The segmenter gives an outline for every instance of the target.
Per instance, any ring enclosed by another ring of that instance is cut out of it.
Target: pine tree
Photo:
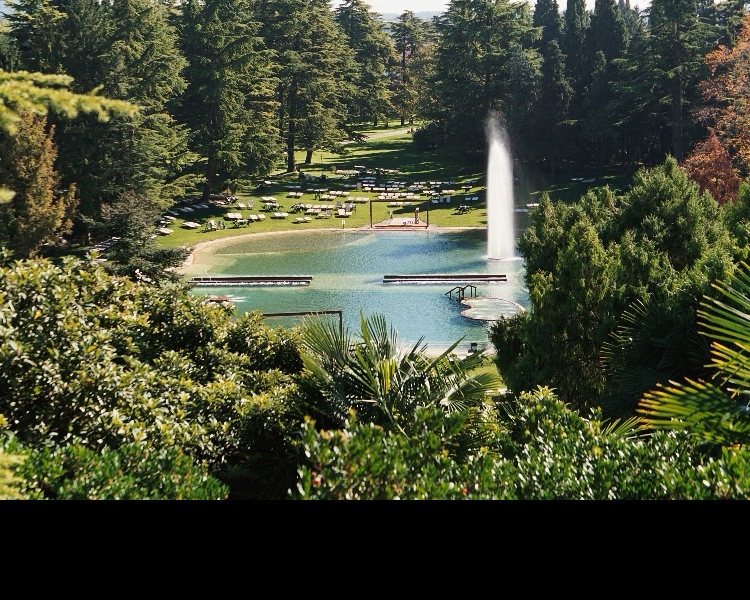
[[[544,56],[544,50],[552,40],[556,40],[559,46],[562,42],[562,21],[557,0],[537,0],[534,10],[533,17],[533,26],[541,28],[541,36],[536,46]]]
[[[275,96],[277,100],[278,112],[275,120],[285,148],[287,172],[296,170],[295,149],[306,149],[309,157],[312,150],[322,148],[337,151],[337,143],[346,136],[347,104],[354,95],[354,87],[351,82],[356,79],[354,53],[325,0],[270,0],[266,2],[256,2],[257,17],[262,23],[261,34],[267,46],[276,52],[278,73]]]
[[[589,24],[589,19],[584,0],[568,0],[564,17],[564,43],[561,49],[566,56],[566,63],[567,75],[577,93],[582,89],[583,80],[586,74],[585,48],[586,40],[586,34]]]
[[[387,124],[387,115],[393,110],[388,75],[396,61],[393,45],[376,13],[372,12],[370,6],[361,0],[344,0],[335,10],[336,20],[348,39],[349,46],[354,50],[357,74],[353,103],[359,120],[370,119],[376,126],[381,117],[385,117]]]
[[[232,2],[225,0],[189,1],[182,5],[179,21],[182,49],[189,63],[185,71],[188,86],[181,100],[180,114],[192,131],[192,144],[205,158],[205,182],[203,196],[206,201],[215,189],[231,180],[267,173],[276,152],[272,94],[271,56],[259,35],[258,24],[249,20],[253,15],[248,4],[243,0]]]
[[[427,42],[430,34],[430,24],[420,19],[411,11],[406,11],[398,16],[398,21],[392,24],[391,33],[395,49],[399,59],[397,74],[394,84],[395,89],[393,102],[401,119],[401,126],[405,125],[407,119],[412,124],[419,102],[420,86],[418,85],[419,79],[414,68],[417,57]]]
[[[625,22],[618,7],[614,0],[596,0],[595,7],[590,19],[590,24],[586,34],[586,50],[591,64],[599,51],[603,52],[605,60],[609,63],[624,56],[626,50],[628,37]]]
[[[697,0],[653,0],[650,10],[650,44],[657,68],[649,75],[653,81],[653,89],[658,97],[670,107],[669,119],[671,123],[672,135],[672,154],[678,161],[682,160],[686,144],[685,135],[689,125],[689,109],[691,101],[697,96],[697,83],[705,77],[706,69],[702,59],[709,49],[715,38],[711,27],[699,18]]]
[[[514,99],[507,74],[510,64],[519,62],[513,58],[519,46],[528,55],[530,63],[534,63],[537,53],[530,47],[537,31],[533,26],[528,4],[499,0],[455,0],[436,22],[439,38],[436,54],[433,94],[435,101],[429,116],[443,128],[443,133],[453,144],[477,150],[484,147],[484,126],[491,109],[505,116],[509,113],[509,102]],[[516,124],[506,123],[509,129]]]
[[[568,127],[566,123],[569,113],[569,109],[573,96],[573,90],[565,74],[565,58],[560,49],[556,40],[551,40],[547,49],[548,55],[542,66],[541,74],[540,96],[534,108],[534,117],[532,121],[534,129],[534,153],[538,159],[545,161],[549,166],[551,175],[554,179],[556,165],[560,163],[563,156],[570,153],[565,152],[568,136]]]

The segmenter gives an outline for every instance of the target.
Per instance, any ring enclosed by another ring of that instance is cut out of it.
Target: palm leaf
[[[740,269],[725,283],[713,284],[726,301],[713,298],[704,299],[698,313],[701,327],[716,340],[711,345],[711,365],[716,371],[714,378],[720,385],[689,380],[683,385],[673,383],[645,394],[639,404],[638,411],[645,416],[644,426],[659,429],[686,429],[703,440],[726,445],[750,443],[750,410],[747,403],[750,390],[750,278],[748,264],[742,263]]]
[[[667,387],[647,393],[639,405],[639,412],[644,415],[643,425],[651,428],[680,430],[687,429],[702,440],[727,445],[750,443],[750,411],[747,405],[739,404],[718,387],[708,383],[688,381],[685,385]]]

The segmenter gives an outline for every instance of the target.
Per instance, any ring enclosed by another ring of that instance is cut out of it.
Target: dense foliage
[[[390,432],[371,423],[350,423],[341,431],[318,431],[310,420],[304,424],[302,441],[307,459],[300,468],[297,488],[290,491],[290,497],[309,499],[565,499],[590,500],[641,499],[745,499],[750,491],[750,457],[746,450],[726,450],[714,456],[696,451],[684,435],[660,434],[640,439],[627,430],[604,426],[599,414],[587,420],[561,402],[546,388],[521,396],[506,429],[487,445],[458,461],[450,454],[463,420],[459,414],[446,419],[436,411],[424,410],[417,414],[418,428],[408,437]]]
[[[485,147],[485,124],[490,110],[500,114],[519,159],[541,165],[553,174],[573,164],[595,166],[600,172],[614,164],[654,166],[670,155],[698,164],[718,155],[716,147],[698,146],[712,126],[739,174],[744,176],[742,122],[746,34],[742,5],[727,1],[711,6],[692,0],[653,3],[645,13],[613,0],[598,0],[589,12],[582,0],[569,0],[564,7],[549,1],[455,0],[429,24],[407,11],[387,25],[362,0],[349,0],[334,8],[322,0],[163,3],[152,0],[116,0],[104,3],[87,0],[12,0],[0,47],[0,59],[7,68],[33,70],[34,94],[20,93],[29,76],[21,71],[1,74],[17,93],[5,94],[1,118],[5,128],[15,128],[17,110],[45,111],[50,104],[61,109],[49,116],[48,133],[57,150],[56,167],[62,189],[75,189],[74,235],[97,233],[103,208],[132,193],[162,210],[188,190],[201,190],[206,200],[213,192],[237,188],[284,165],[289,173],[298,168],[295,152],[303,150],[308,165],[316,149],[345,153],[341,140],[357,137],[357,125],[400,117],[402,123],[424,120],[414,142],[421,148],[447,146],[470,153],[481,164]],[[141,110],[115,113],[106,123],[92,116],[67,118],[78,111],[109,115],[101,103],[126,101]],[[25,256],[32,254],[12,240],[4,241]],[[46,251],[53,244],[46,238],[34,251]],[[70,231],[68,227],[57,227],[52,238]],[[690,172],[706,180],[697,166]],[[49,220],[58,220],[51,206]]]
[[[334,325],[308,323],[302,332],[267,329],[255,313],[232,319],[230,310],[173,284],[147,285],[109,275],[96,265],[67,259],[59,266],[41,259],[7,263],[0,271],[0,430],[4,438],[0,455],[0,493],[3,497],[65,499],[372,498],[613,499],[742,498],[748,493],[748,456],[743,447],[696,446],[689,432],[639,434],[634,421],[607,424],[599,410],[587,417],[564,404],[547,388],[505,397],[486,394],[498,385],[496,377],[471,375],[482,356],[458,359],[449,352],[431,359],[419,348],[401,348],[381,317],[364,318],[358,337],[341,331]]]
[[[582,0],[524,2],[455,0],[430,24],[407,11],[387,28],[362,0],[348,0],[334,9],[324,0],[161,2],[153,0],[14,0],[0,37],[0,244],[5,246],[0,263],[0,496],[10,498],[340,498],[655,499],[748,497],[746,434],[748,277],[735,269],[750,253],[750,188],[739,180],[747,175],[746,119],[749,24],[742,3],[655,0],[645,13],[613,0],[597,0],[590,13]],[[362,123],[400,117],[401,123],[425,122],[414,138],[417,149],[448,146],[483,161],[486,119],[498,112],[513,141],[517,158],[556,172],[572,165],[606,169],[616,164],[635,176],[626,192],[597,187],[572,204],[542,198],[520,243],[532,309],[493,326],[496,365],[510,393],[499,397],[500,379],[483,371],[480,353],[461,360],[450,350],[434,358],[420,345],[403,349],[381,316],[364,316],[356,336],[327,322],[310,321],[300,330],[269,329],[257,313],[243,315],[196,295],[169,275],[187,250],[155,248],[148,225],[185,190],[201,190],[205,199],[281,168],[297,170],[295,152],[340,151]],[[107,262],[42,259],[65,235],[118,236]]]
[[[263,327],[257,314],[231,321],[228,309],[191,294],[179,283],[158,288],[110,276],[101,267],[66,259],[60,267],[43,260],[12,263],[0,270],[0,411],[16,440],[32,451],[54,450],[44,461],[64,465],[71,459],[86,465],[94,459],[76,449],[65,450],[69,445],[84,446],[97,454],[138,443],[152,449],[151,459],[187,474],[193,472],[182,452],[203,470],[244,481],[236,469],[274,446],[276,463],[283,463],[282,416],[293,408],[288,399],[297,394],[292,375],[302,367],[298,352],[287,333]],[[136,461],[137,453],[125,450],[102,461],[102,468],[119,460]],[[176,447],[181,454],[162,453]]]
[[[702,193],[672,158],[659,168],[639,171],[629,192],[621,197],[605,187],[589,193],[572,205],[551,202],[544,197],[518,245],[525,259],[531,310],[493,325],[491,338],[497,349],[498,368],[511,389],[520,392],[542,385],[554,386],[563,400],[578,408],[598,406],[607,399],[616,414],[631,414],[640,393],[683,372],[702,372],[702,344],[688,341],[695,338],[695,312],[702,295],[710,291],[712,281],[730,276],[740,251],[729,231],[747,218],[739,212],[723,212],[707,193]],[[617,329],[624,325],[650,327],[650,335],[637,336]],[[644,313],[641,318],[626,320],[627,311]],[[607,362],[602,366],[602,352],[607,350]]]

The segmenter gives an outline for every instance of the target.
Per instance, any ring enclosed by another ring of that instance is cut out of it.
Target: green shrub
[[[129,444],[116,449],[105,448],[100,452],[75,444],[53,450],[45,449],[31,454],[18,470],[25,482],[24,491],[49,499],[66,500],[122,500],[167,499],[213,500],[224,499],[228,496],[228,488],[194,464],[191,458],[177,448],[154,449],[141,445]]]
[[[342,431],[317,431],[312,420],[303,424],[301,442],[307,459],[299,468],[297,486],[289,491],[290,498],[315,499],[575,499],[579,500],[652,499],[745,499],[750,491],[750,455],[745,449],[728,449],[718,456],[704,455],[691,444],[686,434],[659,432],[647,437],[636,437],[632,428],[605,426],[597,413],[587,420],[568,408],[546,388],[522,395],[509,414],[509,430],[498,430],[494,443],[458,460],[450,450],[462,429],[464,416],[456,413],[447,417],[437,410],[419,410],[416,434],[407,437],[368,423],[351,422]]]

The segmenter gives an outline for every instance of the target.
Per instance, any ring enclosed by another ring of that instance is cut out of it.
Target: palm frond
[[[631,417],[623,420],[619,419],[615,419],[606,423],[602,429],[603,433],[625,439],[634,439],[642,436],[642,419],[639,417]]]
[[[709,383],[689,381],[684,385],[666,387],[647,393],[639,404],[638,412],[644,415],[643,426],[655,429],[688,430],[702,440],[727,445],[750,443],[750,410],[747,404],[741,404],[729,396],[720,388]]]

